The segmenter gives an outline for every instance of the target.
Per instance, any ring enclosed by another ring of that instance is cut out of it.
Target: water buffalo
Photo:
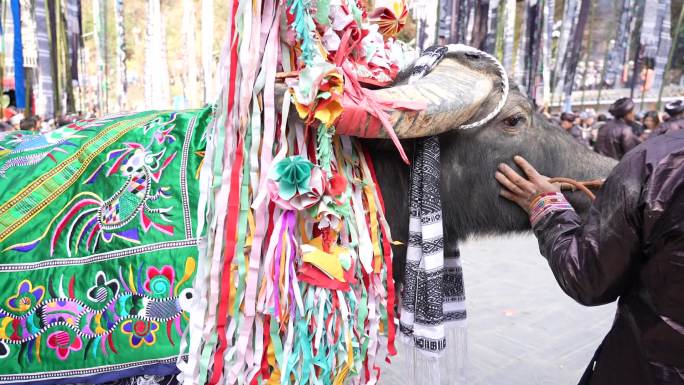
[[[75,123],[43,136],[24,132],[0,135],[0,249],[3,261],[0,271],[7,284],[0,314],[0,359],[19,359],[34,354],[44,331],[54,327],[68,327],[45,336],[45,346],[56,351],[52,358],[62,361],[74,353],[70,369],[82,370],[80,357],[90,357],[96,349],[113,352],[116,346],[136,348],[160,340],[149,356],[162,359],[167,374],[172,371],[178,349],[171,331],[182,335],[180,321],[195,296],[190,287],[197,251],[195,233],[201,170],[205,155],[206,130],[212,118],[211,108],[194,111],[158,111],[134,113]],[[616,162],[593,153],[536,114],[519,89],[513,85],[506,99],[496,65],[475,51],[450,56],[424,78],[406,85],[406,71],[395,86],[375,91],[377,99],[421,102],[428,107],[417,112],[393,111],[390,118],[410,160],[415,138],[440,134],[442,150],[442,195],[447,245],[473,234],[525,231],[529,221],[520,209],[499,197],[499,187],[493,176],[499,162],[510,162],[515,153],[523,155],[547,175],[584,179],[604,178]],[[392,142],[367,120],[351,125],[351,134],[358,134],[371,153],[385,201],[387,218],[395,240],[407,241],[409,169]],[[0,379],[48,379],[39,365],[27,367],[4,364]],[[401,282],[406,249],[395,247],[395,278]],[[495,112],[503,99],[503,108],[482,127],[461,129]],[[588,210],[587,198],[571,194],[570,199],[580,212]],[[157,340],[154,334],[165,326],[166,336]],[[171,217],[172,206],[178,208]]]
[[[460,130],[457,126],[479,120],[493,110],[501,97],[502,87],[494,64],[482,56],[472,53],[461,53],[450,56],[431,73],[417,83],[401,86],[400,92],[382,90],[381,97],[412,97],[433,100],[446,94],[457,99],[442,103],[450,106],[448,110],[441,109],[434,114],[432,124],[405,124],[397,130],[407,155],[411,160],[415,137],[435,133],[441,134],[442,172],[442,193],[446,246],[454,245],[453,240],[462,239],[472,235],[499,234],[529,230],[530,225],[526,214],[515,205],[499,196],[500,187],[493,177],[498,164],[505,162],[513,166],[513,155],[523,155],[546,176],[562,176],[580,180],[604,179],[616,164],[614,160],[596,154],[536,112],[527,98],[516,85],[512,84],[504,107],[494,118],[482,127]],[[387,209],[385,213],[394,239],[406,243],[408,236],[408,193],[410,168],[401,159],[394,145],[388,140],[364,139],[364,145],[370,148]],[[395,279],[402,281],[406,247],[394,246]],[[580,193],[569,193],[568,198],[581,215],[589,209],[590,201]],[[404,123],[412,119],[396,116],[409,113],[396,113],[391,119]]]

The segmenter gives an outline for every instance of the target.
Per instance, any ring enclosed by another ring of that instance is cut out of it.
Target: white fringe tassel
[[[467,347],[467,329],[464,323],[455,325],[451,324],[447,325],[445,335],[447,343],[447,347],[439,358],[431,357],[422,352],[411,345],[402,344],[406,350],[406,354],[401,354],[404,358],[412,361],[403,365],[399,362],[395,362],[393,366],[397,366],[409,368],[410,373],[405,373],[413,379],[412,384],[419,385],[462,385],[466,384],[466,366],[468,350]]]

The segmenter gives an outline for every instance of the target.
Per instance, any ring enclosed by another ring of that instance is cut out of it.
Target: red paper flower
[[[332,178],[328,179],[327,193],[332,196],[336,197],[342,194],[346,189],[347,182],[346,178],[337,172],[333,172]]]

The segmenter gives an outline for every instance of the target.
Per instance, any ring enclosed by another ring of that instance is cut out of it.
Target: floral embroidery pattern
[[[119,285],[118,280],[114,279],[107,281],[106,273],[99,271],[96,276],[95,285],[90,287],[87,293],[87,297],[91,300],[98,303],[103,303],[117,295],[119,290]]]
[[[24,280],[20,282],[17,290],[17,294],[9,298],[6,303],[10,311],[21,313],[25,313],[42,300],[45,293],[45,288],[42,286],[37,286],[34,288],[29,280]]]
[[[165,337],[174,345],[172,330],[176,330],[178,337],[182,335],[181,314],[192,307],[194,292],[190,287],[180,290],[192,279],[196,264],[194,258],[188,257],[182,270],[176,271],[172,265],[144,267],[144,261],[137,266],[120,267],[118,274],[114,271],[98,271],[87,281],[94,282],[93,286],[84,286],[86,301],[77,298],[76,291],[79,287],[77,275],[67,277],[63,275],[51,277],[45,286],[37,286],[27,279],[22,280],[16,289],[11,289],[12,296],[2,300],[0,308],[0,360],[8,357],[11,351],[18,352],[20,359],[40,360],[42,350],[53,349],[58,360],[66,360],[73,351],[80,351],[78,357],[97,357],[98,352],[119,354],[116,335],[122,335],[129,340],[131,347],[136,348],[154,345],[158,341],[156,334],[161,327],[165,326]],[[124,270],[128,273],[124,279]]]
[[[77,335],[72,336],[70,333],[63,331],[56,331],[49,335],[47,339],[47,344],[49,348],[54,349],[57,357],[61,360],[66,360],[68,357],[71,351],[79,351],[83,346],[81,338]]]
[[[132,320],[130,319],[125,321],[121,324],[121,328],[124,334],[130,335],[130,345],[134,348],[138,348],[145,344],[152,347],[156,341],[156,333],[159,328],[157,321],[152,321]]]
[[[166,265],[160,270],[156,267],[152,266],[147,269],[147,277],[144,286],[146,291],[156,298],[169,296],[173,288],[175,273],[171,265]]]

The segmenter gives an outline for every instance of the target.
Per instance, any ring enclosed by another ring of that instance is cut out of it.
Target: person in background
[[[40,131],[40,119],[41,118],[36,115],[32,116],[28,116],[30,117],[23,119],[19,125],[22,131]]]
[[[10,124],[5,121],[0,121],[0,133],[4,132],[13,131],[13,127]]]
[[[581,129],[575,124],[577,118],[575,114],[571,112],[563,112],[560,117],[560,127],[574,137],[578,141],[584,145],[589,146],[589,142],[583,138]]]
[[[8,121],[15,115],[18,113],[16,106],[15,90],[11,89],[3,92],[2,95],[2,102],[7,104],[3,104],[4,108],[2,110],[2,118]]]
[[[645,113],[642,121],[645,129],[643,134],[641,135],[640,139],[642,142],[648,139],[658,128],[660,124],[660,118],[657,111],[649,111]]]
[[[593,148],[595,149],[598,137],[598,134],[601,128],[608,120],[607,114],[601,113],[597,116],[596,120],[593,125],[591,133],[591,138],[590,142],[591,142]]]
[[[12,116],[9,120],[9,124],[13,127],[13,130],[21,130],[20,125],[22,120],[24,120],[24,115],[21,113],[17,113]]]
[[[596,143],[595,150],[601,154],[619,160],[629,151],[640,143],[639,139],[633,131],[632,126],[635,122],[634,102],[629,98],[621,98],[612,104],[608,111],[616,118],[604,124],[599,131]]]
[[[652,134],[656,136],[684,129],[684,102],[682,99],[669,103],[665,105],[665,112],[671,117],[665,122],[661,123],[657,130]]]
[[[580,128],[583,140],[587,142],[592,149],[595,143],[595,137],[593,133],[595,121],[595,111],[592,109],[587,109],[578,115],[580,115],[580,121],[579,128]]]
[[[642,121],[643,117],[638,119],[636,117],[635,119],[630,125],[634,134],[637,138],[639,138],[644,134],[645,128],[642,123]]]
[[[27,117],[20,121],[20,129],[23,131],[37,131],[36,120],[35,118],[31,116],[32,117]]]
[[[550,122],[558,126],[562,125],[561,124],[560,116],[556,113],[554,112],[553,114],[549,114],[549,115],[547,118]]]

